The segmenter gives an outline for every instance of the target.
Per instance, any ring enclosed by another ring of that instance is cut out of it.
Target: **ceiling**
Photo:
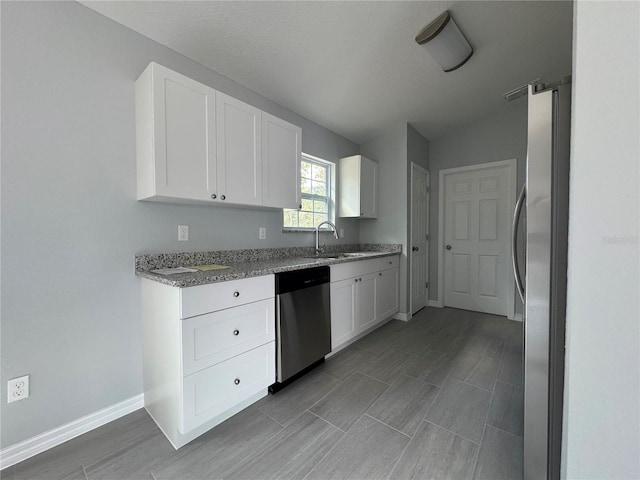
[[[434,139],[449,131],[506,107],[502,94],[533,79],[558,80],[571,73],[572,3],[565,1],[399,1],[82,1],[84,5],[182,54],[357,143],[363,143],[398,122],[408,122],[428,139]],[[444,73],[414,38],[432,20],[447,8],[474,49],[474,54],[464,66],[454,72]]]

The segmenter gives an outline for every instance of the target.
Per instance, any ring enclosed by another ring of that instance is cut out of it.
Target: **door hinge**
[[[426,187],[426,193],[430,193],[430,188],[428,187]]]
[[[425,240],[427,240],[428,242],[429,238],[429,234],[426,234],[425,236]]]
[[[425,288],[428,288],[428,282],[425,283]]]

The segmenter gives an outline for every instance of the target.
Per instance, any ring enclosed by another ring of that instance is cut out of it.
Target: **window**
[[[333,186],[332,176],[334,164],[315,157],[303,154],[301,161],[301,206],[300,210],[290,209],[284,209],[284,228],[293,229],[313,229],[321,222],[334,219]]]

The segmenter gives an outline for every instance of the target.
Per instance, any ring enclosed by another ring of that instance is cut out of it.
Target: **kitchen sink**
[[[376,254],[380,252],[336,252],[332,253],[324,253],[318,254],[311,256],[305,256],[304,258],[329,259],[335,259],[355,257],[364,257]]]

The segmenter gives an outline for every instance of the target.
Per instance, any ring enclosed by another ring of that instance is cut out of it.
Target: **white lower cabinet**
[[[275,348],[272,342],[259,347],[184,378],[183,383],[183,407],[182,422],[179,427],[180,433],[185,434],[222,414],[247,398],[259,393],[274,382],[275,362]]]
[[[332,350],[352,338],[356,335],[356,290],[357,284],[354,279],[350,278],[345,280],[330,283],[331,313],[331,336]]]
[[[399,311],[399,294],[398,290],[399,284],[399,269],[393,268],[378,273],[376,284],[376,308],[379,318],[384,319],[388,318]]]
[[[376,291],[377,273],[372,273],[358,278],[356,297],[356,331],[361,332],[374,325],[378,319],[376,304]]]
[[[384,257],[378,260],[373,259],[336,265],[331,267],[331,306],[332,350],[335,350],[363,332],[387,319],[398,312],[399,302],[398,285],[399,275],[397,255],[392,257]]]
[[[145,407],[175,448],[179,448],[267,394],[267,388],[275,382],[275,324],[274,275],[181,289],[142,279],[144,334],[144,378]]]

